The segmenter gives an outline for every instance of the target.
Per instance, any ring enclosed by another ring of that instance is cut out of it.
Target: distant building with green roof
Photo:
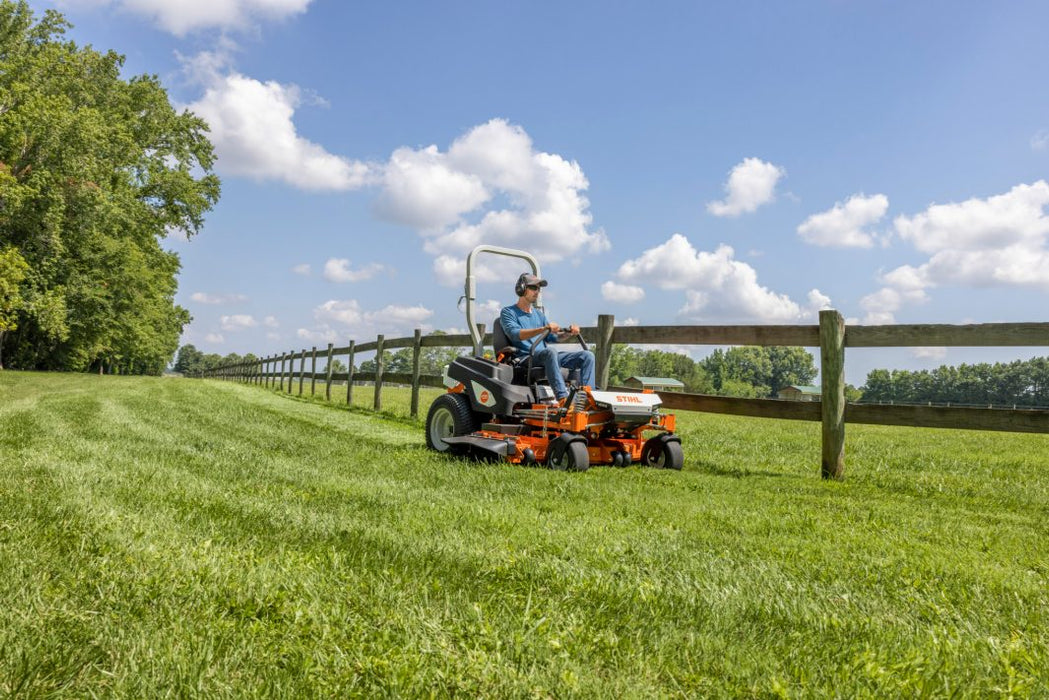
[[[791,385],[781,389],[777,394],[777,398],[782,399],[804,401],[817,401],[821,400],[821,388],[817,386]]]
[[[625,380],[625,385],[633,389],[659,391],[672,391],[683,392],[685,388],[685,384],[677,379],[662,377],[638,377],[632,376]]]

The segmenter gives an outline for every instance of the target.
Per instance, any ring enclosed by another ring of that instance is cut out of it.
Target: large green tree
[[[813,356],[802,347],[767,347],[746,346],[715,350],[701,362],[717,391],[724,395],[745,395],[759,397],[775,397],[782,388],[792,385],[810,385],[817,375]],[[753,387],[753,390],[740,391],[742,387]]]
[[[181,330],[191,320],[187,311],[174,303],[179,257],[161,247],[160,241],[171,232],[194,236],[219,195],[219,181],[211,171],[214,158],[205,123],[189,112],[176,112],[156,76],[122,77],[123,56],[79,46],[63,37],[68,25],[59,13],[49,10],[38,20],[24,1],[0,0],[0,248],[13,247],[29,266],[19,288],[23,299],[14,330],[2,338],[12,365],[27,368],[83,370],[92,367],[158,374],[173,357]]]
[[[21,293],[21,285],[24,280],[28,269],[28,265],[16,249],[12,247],[0,250],[0,370],[3,369],[2,347],[5,334],[16,329],[18,313],[23,309],[25,303]]]

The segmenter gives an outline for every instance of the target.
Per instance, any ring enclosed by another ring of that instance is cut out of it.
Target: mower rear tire
[[[478,422],[471,408],[469,399],[463,394],[446,393],[434,400],[429,410],[426,421],[426,443],[429,448],[442,453],[463,454],[466,450],[462,446],[449,444],[443,441],[447,437],[457,437],[467,435],[477,430]]]
[[[554,470],[585,471],[589,469],[589,455],[585,441],[576,441],[565,444],[555,441],[548,460],[549,467]]]
[[[654,468],[681,470],[684,462],[683,448],[678,441],[664,440],[657,436],[646,441],[642,449],[641,460],[642,465]]]

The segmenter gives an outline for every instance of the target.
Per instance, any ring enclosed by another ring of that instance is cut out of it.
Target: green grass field
[[[216,381],[5,372],[0,378],[0,696],[52,697],[265,696],[705,697],[1049,697],[1049,436],[849,426],[845,482],[819,479],[819,424],[680,413],[685,471],[600,468],[581,474],[456,460],[426,452],[421,422],[407,418],[407,391],[389,390],[386,414],[279,395],[266,389]],[[371,401],[371,387],[358,387],[360,406]]]

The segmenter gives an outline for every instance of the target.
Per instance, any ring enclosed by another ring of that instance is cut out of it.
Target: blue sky
[[[174,102],[191,109],[210,123],[224,194],[197,238],[167,240],[183,261],[178,300],[195,317],[182,339],[207,352],[260,354],[437,329],[463,331],[466,322],[458,306],[466,251],[481,242],[532,250],[550,281],[544,300],[554,321],[590,325],[601,312],[631,324],[810,323],[827,306],[856,323],[959,323],[1046,320],[1049,272],[1049,54],[1043,48],[1049,5],[1043,2],[736,2],[732,3],[484,2],[349,3],[332,0],[36,0],[33,9],[59,8],[74,24],[72,39],[126,55],[126,74],[158,74]],[[1047,349],[926,349],[850,351],[846,375],[856,385],[875,367],[917,368],[1044,355]],[[487,267],[478,292],[489,316],[510,301],[519,265]]]

